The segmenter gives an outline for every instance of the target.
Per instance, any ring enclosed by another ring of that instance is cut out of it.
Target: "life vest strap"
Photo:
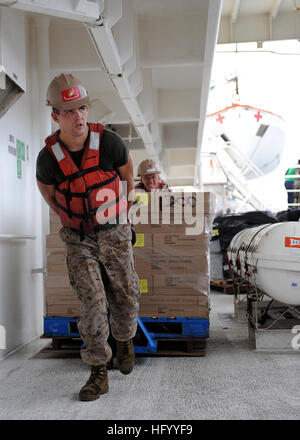
[[[62,182],[69,180],[74,180],[79,177],[81,177],[91,172],[93,172],[99,170],[100,167],[98,166],[94,166],[96,167],[92,167],[85,169],[77,171],[74,173],[68,175],[64,175],[64,179]]]
[[[59,208],[68,214],[68,215],[76,217],[86,222],[88,221],[90,216],[92,217],[96,215],[98,209],[100,210],[104,210],[108,208],[114,204],[119,202],[121,199],[125,197],[123,192],[121,195],[117,197],[114,201],[107,204],[105,206],[101,205],[98,207],[89,211],[89,214],[87,211],[85,206],[84,210],[84,214],[79,214],[75,213],[69,209],[69,210],[56,201],[57,204]]]
[[[117,178],[118,174],[116,173],[113,177],[106,180],[100,183],[95,184],[90,187],[84,192],[76,193],[77,192],[72,192],[68,189],[67,191],[66,189],[62,190],[58,188],[56,188],[57,191],[61,193],[62,193],[66,198],[68,193],[72,200],[72,197],[81,197],[85,198],[86,197],[90,194],[92,190],[102,187],[112,182]]]

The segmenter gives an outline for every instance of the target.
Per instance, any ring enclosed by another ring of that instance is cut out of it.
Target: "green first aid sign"
[[[25,146],[24,142],[21,141],[17,139],[16,141],[16,145],[17,159],[19,159],[25,161]]]
[[[18,139],[16,139],[16,147],[17,165],[17,177],[18,179],[22,179],[22,161],[25,161],[25,146],[24,142],[23,142]]]
[[[22,179],[22,161],[19,159],[17,159],[17,177],[18,179]]]

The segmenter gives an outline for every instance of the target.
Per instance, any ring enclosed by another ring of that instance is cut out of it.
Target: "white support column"
[[[38,82],[37,86],[39,91],[39,109],[40,131],[41,138],[43,139],[51,133],[51,121],[49,115],[49,109],[46,105],[46,93],[50,80],[49,74],[50,70],[50,59],[49,36],[50,17],[41,16],[35,18],[36,38],[36,57],[38,77]]]
[[[214,2],[209,2],[209,8],[207,20],[206,40],[202,80],[200,106],[200,114],[197,133],[197,147],[196,156],[194,186],[202,187],[201,164],[201,151],[204,128],[206,119],[209,87],[211,76],[213,60],[216,45],[221,14],[222,1],[216,1]],[[235,5],[239,4],[236,0]]]
[[[49,32],[50,17],[42,16],[34,18],[35,44],[35,48],[36,59],[35,59],[37,74],[37,82],[36,86],[37,90],[35,104],[38,108],[35,108],[35,116],[38,121],[39,133],[39,139],[41,147],[43,145],[43,141],[51,132],[51,121],[49,109],[46,105],[46,93],[50,80],[49,76],[50,68]],[[45,267],[46,261],[46,236],[49,232],[49,208],[43,200],[41,206],[42,237],[43,249],[43,267]]]

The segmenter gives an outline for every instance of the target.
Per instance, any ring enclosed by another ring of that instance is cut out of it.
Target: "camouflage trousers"
[[[65,243],[67,265],[69,274],[70,283],[73,291],[80,301],[80,317],[78,321],[78,328],[85,345],[81,350],[82,361],[90,365],[97,365],[109,362],[112,356],[112,351],[108,341],[110,330],[114,338],[119,341],[127,341],[135,336],[137,325],[136,319],[139,307],[138,300],[140,293],[139,280],[134,267],[133,251],[131,241],[131,230],[129,226],[120,224],[110,229],[84,235],[84,240],[80,241],[79,233],[67,227],[62,227],[59,233],[61,238]],[[109,323],[107,317],[107,309],[109,309]]]

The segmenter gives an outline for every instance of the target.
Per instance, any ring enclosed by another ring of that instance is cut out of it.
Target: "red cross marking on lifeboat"
[[[222,125],[224,117],[225,116],[221,116],[221,114],[219,114],[217,119],[216,120],[216,121],[221,123]]]
[[[262,116],[260,112],[261,111],[257,111],[257,112],[254,116],[257,120],[258,123],[261,117],[262,119]]]

